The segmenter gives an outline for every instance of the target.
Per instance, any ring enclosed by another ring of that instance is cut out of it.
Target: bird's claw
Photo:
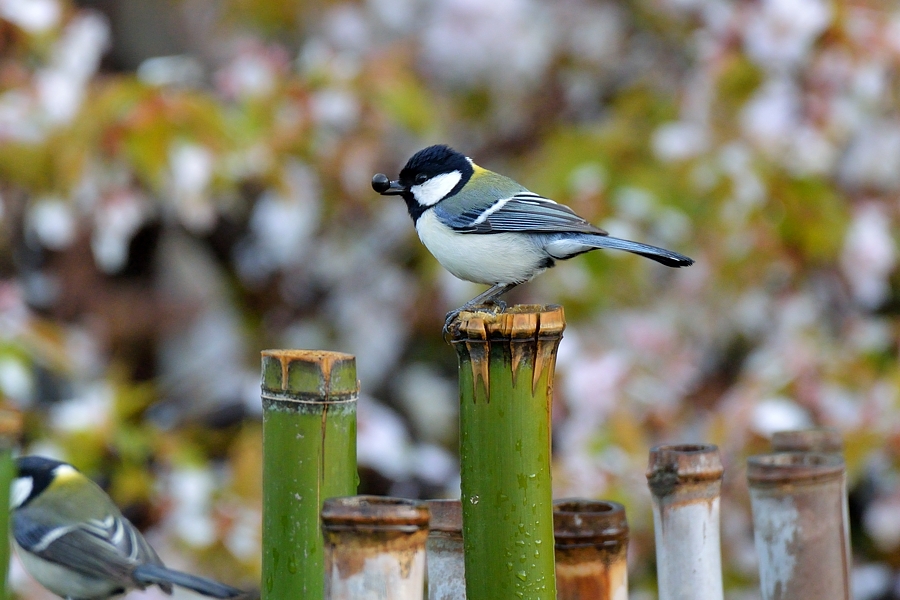
[[[447,313],[442,330],[442,335],[445,341],[453,334],[457,333],[459,326],[459,316],[463,311],[467,311],[479,308],[484,308],[496,315],[506,311],[507,305],[503,300],[492,300],[489,304],[471,305],[464,305]]]
[[[458,332],[459,325],[458,318],[461,312],[467,308],[464,306],[457,309],[455,309],[447,313],[445,317],[445,321],[442,330],[442,336],[444,340],[449,342],[449,338],[452,338],[452,335]]]

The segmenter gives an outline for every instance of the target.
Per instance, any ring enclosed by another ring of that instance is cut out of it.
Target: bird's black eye
[[[428,179],[428,176],[423,173],[419,173],[415,178],[415,183],[417,184],[421,184],[425,183]]]

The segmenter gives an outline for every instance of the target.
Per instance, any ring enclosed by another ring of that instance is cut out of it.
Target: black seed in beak
[[[372,178],[372,186],[375,191],[383,195],[400,195],[407,189],[398,181],[390,181],[386,175],[379,173]]]
[[[372,181],[372,186],[373,190],[380,194],[384,194],[390,187],[390,180],[384,173],[378,173],[373,176]]]

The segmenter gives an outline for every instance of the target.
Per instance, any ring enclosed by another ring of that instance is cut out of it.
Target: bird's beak
[[[382,195],[400,195],[407,189],[397,180],[390,180],[386,175],[379,173],[372,178],[372,188],[378,193]]]

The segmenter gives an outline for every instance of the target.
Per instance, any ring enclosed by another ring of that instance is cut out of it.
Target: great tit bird
[[[213,598],[235,598],[245,596],[245,592],[218,582],[167,568],[141,534],[121,513],[109,497],[100,487],[69,464],[39,456],[25,456],[16,460],[18,472],[11,489],[12,535],[17,552],[26,570],[43,586],[58,596],[71,600],[98,600],[156,584],[170,595],[174,584]]]
[[[442,266],[459,279],[493,286],[447,315],[444,327],[445,333],[458,314],[481,304],[491,303],[517,285],[530,279],[561,261],[598,248],[625,250],[651,259],[670,267],[681,267],[693,264],[693,260],[676,252],[637,242],[616,238],[577,215],[568,207],[532,192],[513,180],[478,166],[469,158],[445,145],[434,145],[416,152],[408,161],[394,182],[381,172],[372,178],[372,189],[383,195],[399,195],[404,199],[421,241]]]

